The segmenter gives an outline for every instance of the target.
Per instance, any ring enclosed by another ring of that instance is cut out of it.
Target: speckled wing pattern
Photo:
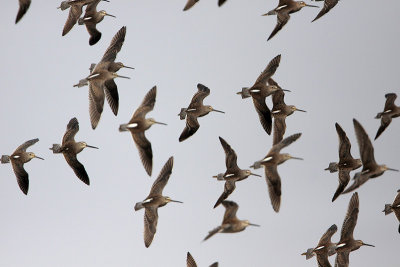
[[[161,195],[163,190],[167,183],[172,172],[174,158],[170,157],[167,162],[166,162],[159,175],[153,184],[148,197],[149,198],[156,195]]]
[[[77,118],[73,117],[69,122],[67,126],[67,128],[62,140],[62,144],[66,144],[65,143],[70,141],[74,141],[74,138],[76,134],[79,130],[79,123],[77,119]]]
[[[148,248],[151,244],[155,235],[158,222],[158,212],[157,208],[151,207],[147,207],[149,208],[145,208],[144,221],[144,242],[146,247]]]
[[[111,41],[109,46],[106,51],[101,60],[103,62],[114,62],[118,53],[121,49],[125,39],[126,31],[126,26],[123,26],[115,35]]]
[[[272,129],[272,121],[271,112],[265,102],[265,98],[260,98],[254,97],[252,98],[254,106],[259,117],[260,122],[262,126],[267,133],[268,134],[270,134]]]
[[[267,40],[269,40],[273,37],[286,25],[290,18],[289,14],[285,12],[281,12],[277,14],[277,23],[274,29],[270,35]]]
[[[179,138],[179,142],[181,142],[185,140],[190,137],[196,133],[200,126],[200,125],[198,122],[197,117],[194,116],[189,113],[187,116],[186,121],[186,125],[184,129]]]
[[[187,267],[197,267],[197,265],[194,259],[190,253],[188,251],[187,256]]]
[[[63,29],[62,36],[65,36],[73,27],[77,22],[82,13],[82,9],[83,5],[79,4],[74,4],[73,6],[72,4],[69,12],[68,17]]]

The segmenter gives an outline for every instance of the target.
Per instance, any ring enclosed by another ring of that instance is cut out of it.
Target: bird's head
[[[175,200],[173,200],[169,197],[167,196],[166,195],[165,200],[167,203],[172,202],[179,203],[183,203],[183,202]]]
[[[37,158],[43,160],[44,160],[44,159],[35,155],[35,153],[31,152],[26,153],[28,154],[29,159]]]

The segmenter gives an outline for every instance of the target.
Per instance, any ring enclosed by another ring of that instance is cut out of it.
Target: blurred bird
[[[237,156],[235,152],[227,142],[223,138],[219,137],[222,146],[225,152],[226,172],[213,177],[219,180],[226,180],[224,188],[224,191],[219,198],[213,207],[216,208],[220,204],[221,204],[223,200],[227,199],[230,194],[234,191],[235,187],[235,182],[240,181],[245,179],[251,175],[261,177],[261,176],[257,174],[253,174],[250,170],[243,170],[238,167],[237,162]]]
[[[287,116],[289,116],[295,112],[293,111],[307,112],[304,110],[299,109],[293,105],[285,105],[284,99],[285,93],[281,90],[277,90],[272,96],[273,108],[271,112],[272,116],[274,119],[273,146],[282,140],[286,130],[286,123],[285,121]],[[269,78],[269,84],[274,85],[280,88],[278,84],[273,80]]]
[[[226,210],[224,216],[222,224],[209,232],[209,234],[205,237],[203,241],[207,240],[208,239],[217,233],[233,233],[240,232],[246,229],[246,227],[250,225],[253,226],[258,226],[260,225],[250,223],[248,220],[239,220],[236,216],[237,211],[239,207],[235,202],[226,200],[222,202],[222,203]]]
[[[364,129],[359,122],[355,119],[353,119],[353,122],[358,143],[361,159],[363,166],[361,173],[357,173],[353,178],[354,182],[347,189],[343,191],[343,194],[348,193],[358,188],[366,182],[371,178],[375,178],[381,176],[386,170],[395,171],[400,171],[395,169],[390,168],[385,165],[378,165],[375,160],[374,155],[374,149],[372,145],[371,141],[368,136]]]
[[[155,85],[146,95],[143,100],[140,106],[137,108],[129,122],[126,124],[121,124],[119,128],[120,132],[129,130],[131,133],[136,146],[138,148],[140,157],[143,165],[145,169],[150,177],[152,173],[152,161],[153,157],[152,148],[151,144],[145,135],[145,131],[149,129],[153,124],[157,124],[166,125],[165,123],[157,122],[155,119],[151,118],[146,119],[145,117],[147,113],[153,110],[156,100],[156,95],[157,89]]]
[[[188,251],[187,254],[187,267],[197,267],[197,265],[194,259],[190,253]],[[209,267],[218,267],[218,262],[214,262],[216,263],[214,263]]]
[[[324,234],[319,241],[317,247],[308,249],[307,252],[302,253],[301,255],[305,255],[307,260],[311,258],[315,255],[316,255],[318,266],[323,267],[331,267],[331,264],[329,262],[328,257],[333,255],[337,252],[335,251],[336,243],[331,243],[331,237],[335,234],[337,230],[337,227],[334,223]]]
[[[339,138],[339,163],[333,162],[329,163],[329,167],[325,169],[330,171],[331,173],[339,170],[339,174],[338,176],[339,180],[339,184],[337,189],[332,199],[332,202],[343,192],[350,180],[350,172],[359,168],[363,165],[360,159],[354,159],[351,154],[351,144],[346,134],[339,124],[335,123],[336,130]]]
[[[31,3],[31,0],[19,0],[19,9],[16,18],[15,23],[16,25],[25,14],[29,8]]]
[[[146,199],[141,202],[136,203],[134,207],[135,211],[145,208],[144,221],[144,242],[146,247],[149,247],[153,240],[155,234],[158,221],[158,208],[166,205],[167,203],[172,202],[183,203],[179,201],[173,200],[169,197],[162,195],[162,192],[167,183],[172,172],[173,164],[173,157],[170,157],[162,169],[158,177],[153,184],[149,194]]]
[[[373,245],[367,244],[360,240],[354,240],[353,234],[357,221],[359,210],[359,201],[358,194],[356,191],[351,198],[349,204],[346,216],[342,225],[340,241],[336,245],[336,250],[337,254],[335,262],[335,267],[345,267],[349,266],[349,256],[350,252],[358,249],[362,246],[369,246],[374,247]]]
[[[392,204],[385,204],[385,209],[384,207],[383,213],[384,211],[386,216],[387,215],[393,212],[399,221],[400,223],[400,190],[397,190],[398,193],[394,200]],[[398,230],[400,234],[400,224]]]
[[[390,93],[385,95],[386,99],[384,110],[384,111],[377,114],[376,119],[381,119],[381,125],[377,132],[376,137],[375,135],[375,140],[382,134],[384,130],[388,127],[392,120],[392,118],[396,118],[400,116],[400,106],[396,106],[394,103],[397,97],[398,96],[394,93]]]
[[[275,212],[279,212],[281,200],[281,179],[279,175],[277,170],[277,166],[283,163],[289,159],[295,159],[302,160],[302,158],[294,157],[289,154],[280,154],[280,151],[294,142],[301,136],[301,133],[297,133],[286,138],[277,144],[273,145],[273,146],[265,157],[260,161],[255,162],[251,167],[255,169],[259,168],[262,166],[264,167],[266,180],[268,187],[269,194],[272,206]]]
[[[316,1],[324,1],[324,5],[323,7],[316,17],[311,21],[313,22],[321,17],[327,13],[333,8],[336,6],[339,1],[340,0],[313,0]]]
[[[195,5],[199,0],[188,0],[183,10],[184,11],[188,10],[189,9]]]
[[[38,138],[27,141],[18,147],[10,156],[4,155],[0,158],[0,162],[3,164],[11,162],[13,170],[16,176],[18,184],[22,192],[27,195],[29,187],[29,177],[28,173],[24,170],[24,164],[30,161],[31,159],[36,158],[43,160],[43,158],[37,156],[32,152],[26,152],[26,149],[39,141]]]
[[[179,138],[179,143],[185,140],[194,134],[199,129],[200,125],[197,119],[198,117],[202,117],[213,111],[221,113],[226,113],[215,109],[211,106],[207,105],[207,106],[203,105],[203,101],[205,97],[207,97],[210,93],[210,89],[202,84],[197,85],[198,90],[192,99],[190,104],[189,104],[188,108],[182,108],[179,114],[181,120],[184,120],[186,117],[186,126],[181,134]]]
[[[102,34],[96,29],[96,25],[101,22],[104,18],[106,16],[115,17],[114,15],[108,14],[105,10],[97,11],[97,8],[96,10],[98,3],[102,0],[97,0],[87,5],[85,13],[83,17],[78,19],[78,24],[81,25],[85,24],[87,30],[90,36],[89,43],[89,45],[93,45],[97,43],[101,38]]]
[[[310,5],[309,5],[302,1],[286,0],[279,0],[279,5],[274,9],[265,14],[261,15],[264,16],[273,15],[277,15],[277,23],[274,29],[268,38],[268,40],[269,40],[277,34],[289,20],[290,19],[290,15],[288,14],[294,13],[301,10],[304,6],[310,7],[314,7],[318,8],[318,6]]]
[[[81,152],[84,148],[88,147],[90,148],[99,149],[97,147],[91,146],[84,142],[76,142],[74,138],[76,134],[79,130],[79,124],[78,120],[74,116],[69,122],[65,133],[62,140],[62,145],[58,144],[53,144],[52,148],[49,149],[56,153],[62,153],[69,166],[71,167],[78,178],[83,182],[88,185],[90,185],[90,181],[87,173],[84,166],[79,162],[77,158],[77,154]]]
[[[253,86],[249,88],[246,87],[242,88],[242,91],[236,93],[242,96],[242,98],[246,98],[251,96],[253,100],[254,106],[258,114],[261,124],[268,135],[272,134],[271,133],[272,125],[272,119],[270,110],[266,104],[265,99],[269,96],[279,90],[284,90],[275,84],[267,84],[276,71],[279,66],[281,55],[278,55],[270,61],[266,68],[259,76]],[[287,89],[283,91],[288,91]]]

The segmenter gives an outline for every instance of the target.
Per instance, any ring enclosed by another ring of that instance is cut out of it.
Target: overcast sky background
[[[77,25],[64,38],[60,35],[69,12],[57,10],[58,1],[33,0],[30,9],[18,25],[14,24],[19,4],[15,0],[3,3],[0,30],[1,38],[0,121],[1,125],[0,154],[9,154],[28,139],[39,138],[39,142],[29,149],[46,160],[33,160],[25,165],[31,181],[28,196],[23,195],[18,186],[10,164],[0,166],[0,266],[26,267],[85,266],[186,266],[186,251],[191,252],[200,267],[218,260],[221,266],[316,266],[315,258],[307,261],[300,254],[317,243],[322,234],[334,223],[340,228],[332,240],[337,241],[351,194],[342,195],[332,204],[331,199],[337,187],[337,175],[323,171],[329,162],[338,160],[338,140],[334,125],[338,121],[353,144],[352,155],[359,157],[352,120],[357,117],[372,139],[381,123],[373,117],[384,108],[385,92],[399,92],[399,33],[399,1],[389,1],[384,10],[377,10],[377,1],[342,1],[329,13],[314,23],[310,23],[320,10],[308,7],[293,15],[288,24],[270,42],[266,41],[276,22],[276,16],[264,17],[260,15],[276,7],[277,1],[252,0],[248,1],[229,0],[219,9],[216,0],[201,0],[189,11],[181,12],[187,0],[116,1],[100,3],[98,7],[118,17],[106,17],[97,27],[104,35],[93,48],[88,45],[88,35],[84,26]],[[299,132],[304,133],[299,140],[283,151],[306,160],[302,161],[290,160],[278,168],[282,181],[282,205],[278,215],[272,209],[262,169],[255,171],[264,178],[251,177],[237,184],[236,191],[228,198],[239,203],[238,217],[260,225],[236,234],[218,234],[205,242],[201,242],[208,232],[222,222],[224,207],[212,208],[223,189],[223,183],[212,179],[212,175],[225,171],[225,156],[217,136],[221,136],[237,151],[239,167],[246,168],[267,154],[273,139],[263,131],[250,98],[243,100],[235,93],[245,86],[251,86],[270,60],[278,54],[283,56],[274,78],[282,87],[293,91],[286,94],[286,103],[308,111],[288,116],[286,136]],[[398,266],[399,233],[398,222],[393,214],[386,216],[382,213],[385,203],[392,203],[400,184],[400,173],[388,172],[359,189],[360,211],[354,236],[377,247],[363,247],[350,254],[350,266]],[[133,79],[116,79],[120,96],[119,115],[115,117],[106,103],[98,128],[91,130],[88,109],[88,88],[75,88],[71,86],[88,75],[88,66],[100,60],[114,35],[123,26],[127,26],[126,40],[117,59],[136,70],[121,69],[119,73]],[[119,124],[128,122],[146,93],[157,84],[157,99],[154,111],[148,114],[169,126],[154,125],[145,133],[153,147],[153,177],[146,175],[130,133],[118,133]],[[160,209],[157,232],[150,248],[145,248],[143,240],[143,211],[134,212],[134,204],[146,197],[155,178],[170,155],[175,157],[173,172],[163,194],[185,203],[172,203]],[[89,188],[76,177],[61,155],[53,155],[48,148],[54,143],[60,143],[68,122],[73,116],[78,118],[81,127],[75,139],[101,148],[97,150],[87,148],[77,156],[89,174],[91,184]],[[212,113],[199,120],[201,127],[195,135],[180,144],[178,138],[185,125],[177,116],[181,107],[187,106],[196,90],[197,83],[202,83],[212,90],[204,102],[227,114]],[[400,120],[395,120],[374,144],[377,163],[400,169],[399,146]]]

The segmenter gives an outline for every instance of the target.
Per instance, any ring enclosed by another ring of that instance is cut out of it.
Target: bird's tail
[[[218,175],[213,176],[213,178],[215,178],[220,181],[224,180],[223,174],[224,175],[223,173],[219,173]]]
[[[57,8],[59,8],[63,11],[69,8],[70,7],[70,3],[69,5],[68,1],[62,1],[59,7]]]
[[[9,163],[10,161],[10,156],[6,155],[2,155],[0,159],[0,162],[3,164]]]
[[[85,24],[84,23],[84,18],[79,18],[78,20],[78,24],[81,25]]]
[[[384,112],[381,112],[377,113],[377,114],[375,118],[376,119],[380,119],[382,117],[383,113]]]
[[[383,213],[384,211],[386,216],[387,215],[393,212],[391,208],[393,207],[389,204],[385,204],[385,209],[384,207]]]
[[[275,9],[273,10],[272,10],[262,15],[263,16],[276,15],[277,13]]]
[[[48,148],[54,152],[52,153],[62,153],[61,146],[60,144],[53,144],[51,148]]]
[[[119,130],[120,132],[127,131],[128,131],[128,124],[122,124],[119,126]]]
[[[73,87],[78,87],[78,88],[88,85],[88,81],[85,77],[85,79],[81,79],[78,84],[73,85]]]
[[[323,169],[325,170],[329,170],[331,174],[332,173],[337,172],[338,170],[338,164],[336,162],[333,162],[329,163],[329,164],[328,168]]]
[[[180,118],[180,120],[184,120],[186,118],[187,112],[186,113],[187,109],[188,108],[181,108],[181,110],[179,114],[178,115]]]
[[[141,202],[137,202],[135,205],[134,209],[136,210],[134,211],[137,211],[143,208],[144,208],[143,203]]]
[[[254,164],[249,167],[256,169],[262,168],[261,167],[261,161],[258,161],[254,162]]]
[[[308,248],[310,249],[306,249],[308,250],[300,255],[305,255],[307,260],[313,257],[314,256],[313,251],[314,253],[314,249],[312,248]]]
[[[247,98],[251,96],[250,93],[249,88],[247,87],[243,87],[241,92],[237,92],[238,95],[241,95],[242,99]]]

